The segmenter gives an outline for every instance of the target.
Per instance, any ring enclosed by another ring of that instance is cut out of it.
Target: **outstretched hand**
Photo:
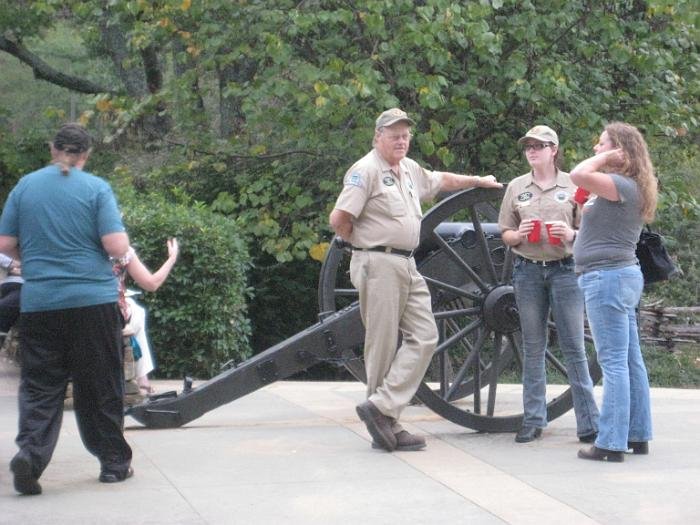
[[[179,252],[179,247],[178,243],[177,238],[174,237],[167,240],[168,258],[177,259]]]
[[[488,176],[483,176],[478,178],[477,186],[484,188],[502,188],[504,185],[496,180],[495,176],[491,175],[486,175]]]

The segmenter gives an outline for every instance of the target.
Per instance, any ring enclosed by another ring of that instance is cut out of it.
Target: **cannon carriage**
[[[479,431],[500,432],[517,431],[522,421],[520,406],[499,402],[499,381],[519,382],[522,369],[522,354],[518,314],[511,281],[513,255],[502,243],[497,223],[498,209],[505,190],[475,188],[456,193],[441,201],[426,213],[421,224],[420,244],[415,253],[417,267],[428,283],[440,339],[427,373],[416,394],[417,399],[439,415],[459,425]],[[347,269],[351,251],[340,243],[331,243],[321,270],[318,289],[319,322],[312,326],[193,388],[191,380],[186,379],[182,391],[160,395],[127,409],[127,414],[151,429],[182,426],[209,411],[271,383],[288,377],[321,362],[332,362],[345,366],[357,380],[365,380],[362,352],[364,336],[356,293],[349,281]],[[566,370],[557,348],[555,324],[550,323],[550,343],[546,358],[548,371],[566,378]],[[561,416],[574,405],[568,388],[561,394],[547,400],[548,420]],[[589,367],[594,383],[600,379],[601,374],[589,341]]]

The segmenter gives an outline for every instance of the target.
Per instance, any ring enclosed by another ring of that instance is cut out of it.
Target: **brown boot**
[[[397,443],[396,437],[393,433],[391,419],[380,412],[374,404],[369,400],[356,407],[356,412],[360,418],[365,424],[374,441],[384,449],[390,452],[396,449]]]
[[[395,435],[397,442],[396,451],[416,451],[421,450],[426,447],[426,441],[423,437],[411,434],[407,430],[403,430],[396,434]],[[372,443],[372,448],[379,449],[384,448],[374,441]]]

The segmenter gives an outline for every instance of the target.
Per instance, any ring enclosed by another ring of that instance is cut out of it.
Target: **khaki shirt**
[[[517,254],[530,259],[547,261],[561,259],[572,254],[573,250],[573,243],[563,242],[559,245],[552,245],[548,243],[545,222],[550,221],[563,221],[570,227],[577,228],[580,220],[576,205],[573,201],[573,196],[577,188],[571,181],[568,173],[558,170],[555,185],[545,190],[541,189],[534,181],[532,172],[519,176],[509,183],[501,205],[499,216],[499,226],[501,231],[518,230],[520,222],[527,219],[542,219],[540,241],[536,243],[531,243],[525,240],[516,246],[512,247],[512,251]]]
[[[442,173],[425,170],[413,160],[405,158],[400,162],[398,175],[393,173],[388,163],[373,149],[349,169],[344,178],[344,186],[337,200],[335,208],[349,213],[354,217],[352,234],[349,240],[353,246],[361,248],[370,248],[378,246],[387,246],[397,249],[412,250],[418,246],[420,238],[420,224],[422,217],[421,202],[434,198],[439,191],[442,183]]]

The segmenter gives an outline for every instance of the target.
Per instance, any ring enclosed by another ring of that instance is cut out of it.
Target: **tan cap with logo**
[[[406,121],[411,125],[415,125],[415,123],[412,119],[408,117],[407,113],[402,110],[398,108],[393,108],[383,112],[377,119],[375,129],[379,129],[383,127],[387,127],[401,121]]]
[[[518,140],[518,143],[521,144],[528,139],[533,139],[541,142],[550,143],[558,146],[558,138],[557,134],[554,130],[547,126],[543,125],[537,125],[529,130],[525,135]]]

